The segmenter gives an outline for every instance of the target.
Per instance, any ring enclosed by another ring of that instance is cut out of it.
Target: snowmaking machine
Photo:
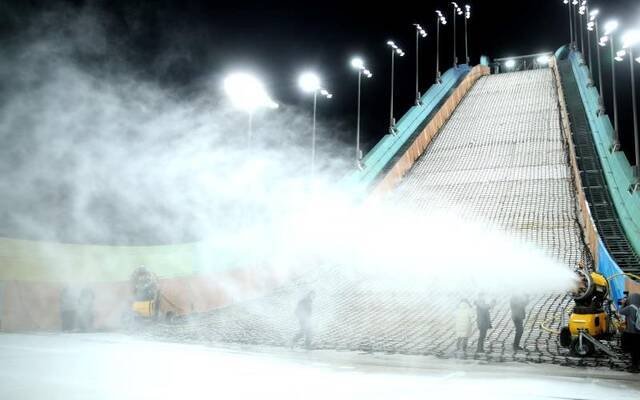
[[[560,343],[563,347],[570,349],[574,355],[584,357],[593,354],[596,349],[616,358],[615,353],[604,342],[609,341],[613,338],[617,331],[615,320],[616,316],[609,299],[609,285],[607,279],[601,274],[580,269],[576,271],[581,279],[576,289],[572,294],[575,304],[568,320],[568,325],[562,327],[559,335]]]
[[[173,323],[180,317],[186,315],[186,311],[175,304],[161,292],[160,285],[158,280],[155,274],[144,266],[140,266],[133,271],[131,278],[132,302],[130,308],[124,316],[123,322],[127,324],[134,322],[164,321],[169,323]]]
[[[133,301],[131,309],[133,313],[134,318],[143,319],[156,319],[159,312],[159,296],[158,283],[154,274],[143,266],[136,268],[132,275],[131,280],[133,295]]]

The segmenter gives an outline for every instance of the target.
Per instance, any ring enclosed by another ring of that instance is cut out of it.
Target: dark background
[[[353,144],[355,133],[356,75],[349,67],[349,59],[354,53],[364,57],[375,78],[365,82],[363,97],[363,137],[368,149],[387,131],[390,63],[385,41],[393,38],[408,54],[397,62],[396,119],[411,105],[414,97],[414,23],[420,23],[429,31],[429,37],[421,43],[421,92],[435,80],[435,8],[445,11],[449,23],[441,33],[443,71],[452,64],[452,13],[450,3],[443,1],[348,2],[322,1],[313,2],[255,1],[222,2],[185,0],[181,1],[21,1],[0,2],[0,39],[10,39],[20,34],[35,16],[45,10],[62,9],[70,12],[89,7],[101,12],[108,24],[109,40],[120,42],[125,53],[122,59],[138,73],[186,92],[196,90],[203,79],[222,79],[225,73],[239,67],[251,69],[264,78],[274,98],[280,103],[310,106],[310,100],[302,95],[296,85],[297,74],[306,69],[313,69],[321,74],[327,86],[335,95],[333,101],[320,103],[319,119],[340,131],[339,137],[347,144]],[[554,50],[569,41],[567,6],[560,0],[528,1],[515,2],[476,0],[470,2],[472,9],[469,31],[470,53],[473,65],[482,53],[494,58]],[[622,141],[624,149],[632,160],[633,150],[629,66],[625,61],[617,64]],[[640,4],[637,0],[591,1],[591,8],[600,7],[603,22],[612,17],[620,18],[621,30],[640,25]],[[607,110],[612,110],[609,60],[603,54],[604,88]],[[464,59],[463,19],[458,16],[459,60]]]

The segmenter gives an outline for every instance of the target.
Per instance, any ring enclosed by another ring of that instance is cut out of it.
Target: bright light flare
[[[619,26],[619,24],[617,20],[610,20],[612,21],[608,21],[604,26],[605,31],[604,32],[605,35],[609,35],[615,31]]]
[[[278,108],[278,104],[274,102],[268,94],[263,84],[253,75],[245,73],[233,73],[224,80],[224,88],[226,93],[234,106],[239,109],[246,112],[251,113],[255,112],[258,108]]]
[[[516,63],[516,61],[512,59],[510,59],[505,62],[505,64],[506,68],[511,69],[515,67]]]
[[[636,29],[628,31],[623,35],[623,48],[626,49],[636,46],[640,41],[640,30],[634,30]]]
[[[369,70],[365,68],[364,60],[359,57],[355,57],[351,59],[351,67],[355,69],[362,72],[363,75],[368,78],[370,78],[374,75]]]
[[[319,77],[315,73],[309,72],[304,72],[299,78],[298,82],[299,86],[304,92],[311,93],[315,92],[319,90],[321,85],[321,81]]]
[[[320,92],[320,94],[328,99],[330,99],[334,96],[332,94],[325,89],[321,89]]]
[[[364,61],[363,59],[358,57],[354,57],[351,61],[351,66],[355,69],[359,70],[363,70],[364,68]]]
[[[536,60],[537,63],[541,65],[546,65],[549,63],[550,59],[551,58],[547,55],[540,55]]]

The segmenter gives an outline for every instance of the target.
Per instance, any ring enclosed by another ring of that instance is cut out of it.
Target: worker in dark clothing
[[[305,346],[308,350],[311,346],[312,332],[311,320],[313,300],[315,299],[315,291],[310,291],[307,295],[298,302],[295,312],[295,314],[298,319],[300,326],[300,330],[294,337],[291,342],[291,348],[293,348],[300,339],[304,337],[305,341]]]
[[[140,266],[133,272],[132,279],[134,296],[136,301],[151,301],[156,300],[158,292],[157,282],[153,273],[144,266]]]
[[[75,299],[71,291],[68,287],[63,287],[60,292],[60,314],[62,329],[63,332],[70,332],[74,330],[76,326],[76,318],[77,312]]]
[[[629,293],[628,291],[624,291],[623,294],[623,298],[619,300],[620,309],[621,308],[627,307],[629,298]]]
[[[640,318],[640,294],[634,293],[629,296],[628,305],[623,308],[619,311],[619,314],[625,317],[626,327],[622,335],[622,346],[624,351],[630,353],[631,357],[631,371],[636,372],[640,372],[640,328],[639,330],[640,324],[637,318]]]
[[[484,353],[484,344],[488,330],[492,328],[490,313],[490,308],[494,305],[488,303],[485,298],[483,294],[481,294],[475,304],[476,306],[476,320],[479,332],[479,335],[477,347],[477,353]]]
[[[525,350],[520,346],[520,342],[523,334],[524,328],[524,323],[526,316],[526,307],[528,300],[526,296],[520,295],[515,295],[511,297],[510,304],[512,319],[515,329],[515,334],[513,346],[514,351]]]
[[[81,332],[87,332],[93,330],[94,308],[94,292],[89,288],[84,288],[81,292],[78,300],[77,311],[77,315],[76,319],[77,327]]]

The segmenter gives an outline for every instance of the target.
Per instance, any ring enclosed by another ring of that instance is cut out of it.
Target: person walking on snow
[[[479,334],[478,342],[477,347],[477,353],[484,353],[484,344],[488,330],[492,328],[491,321],[490,313],[490,309],[494,303],[490,304],[485,300],[484,294],[480,294],[476,303],[476,317]]]
[[[293,348],[300,339],[304,337],[305,341],[305,346],[308,350],[311,346],[312,334],[311,320],[313,300],[315,299],[315,291],[312,290],[303,298],[298,303],[295,312],[297,318],[300,326],[300,330],[293,338],[291,342],[291,348]]]
[[[462,299],[457,308],[455,321],[456,341],[456,350],[466,352],[467,349],[468,339],[471,335],[473,319],[473,311],[471,303],[466,299]]]
[[[526,297],[522,295],[515,295],[511,297],[510,304],[512,319],[514,324],[515,330],[515,334],[513,346],[514,351],[525,350],[520,346],[520,342],[523,334],[524,328],[524,322],[526,318],[526,306],[528,301]]]

